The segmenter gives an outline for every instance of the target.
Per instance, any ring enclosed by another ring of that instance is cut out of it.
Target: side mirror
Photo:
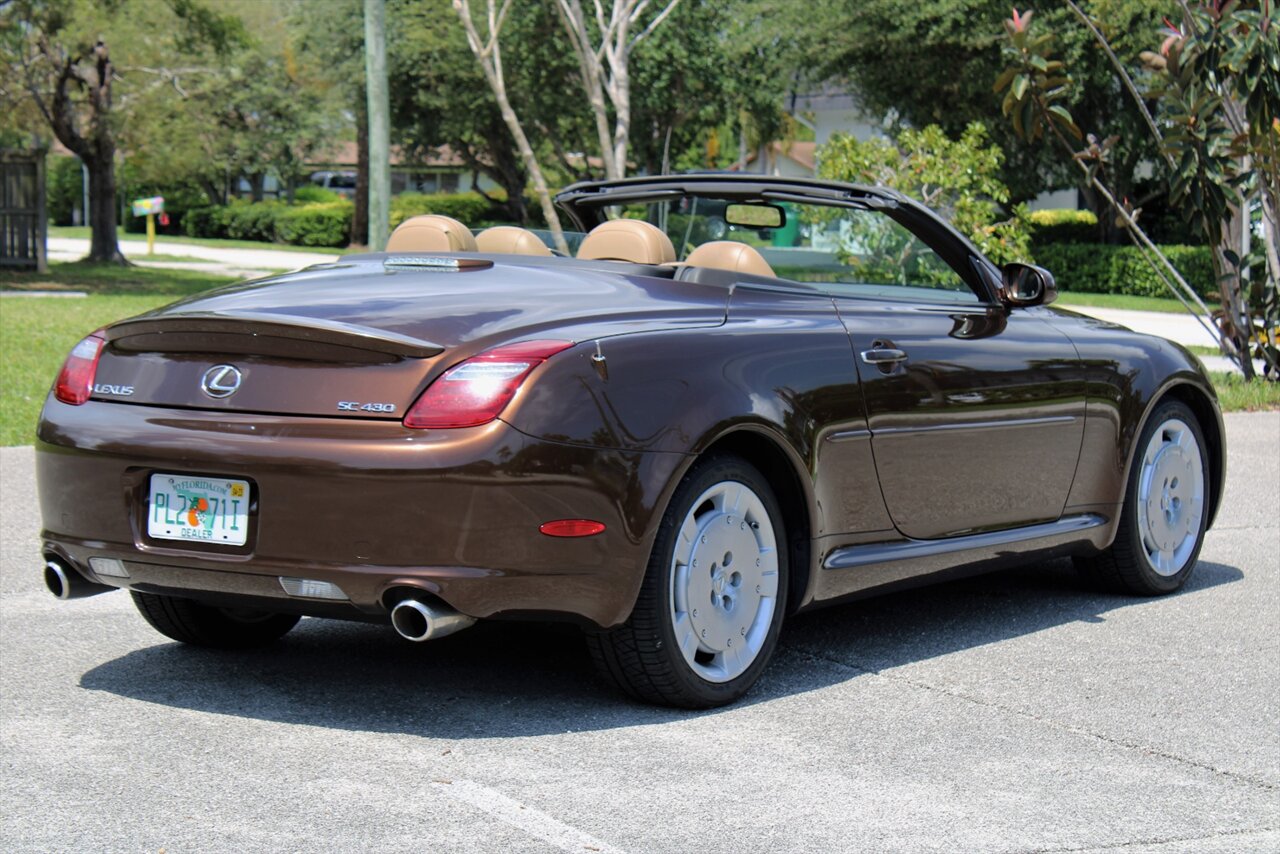
[[[1008,306],[1019,307],[1047,305],[1055,301],[1058,293],[1054,276],[1047,270],[1037,266],[1015,262],[1002,266],[1002,289],[1001,298]]]

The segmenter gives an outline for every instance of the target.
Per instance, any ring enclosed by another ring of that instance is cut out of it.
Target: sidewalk
[[[200,258],[202,262],[152,261],[147,260],[145,240],[125,240],[119,242],[121,251],[132,262],[142,267],[187,270],[251,278],[270,275],[336,260],[340,256],[317,253],[305,253],[268,249],[224,248],[168,241],[156,244],[156,254]],[[86,239],[64,238],[48,238],[48,259],[56,261],[75,261],[85,256],[89,251],[90,241]]]

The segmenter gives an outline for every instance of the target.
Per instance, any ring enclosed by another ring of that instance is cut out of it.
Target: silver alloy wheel
[[[721,684],[742,675],[760,655],[773,621],[778,595],[778,556],[773,524],[761,499],[753,490],[738,481],[722,481],[705,490],[693,503],[680,528],[670,568],[670,615],[675,637],[685,660],[699,678]]]
[[[1142,549],[1152,569],[1161,576],[1173,576],[1183,569],[1194,552],[1199,538],[1204,510],[1205,483],[1202,451],[1191,428],[1182,420],[1173,417],[1158,427],[1144,450],[1137,482],[1138,493],[1136,503],[1138,532]]]

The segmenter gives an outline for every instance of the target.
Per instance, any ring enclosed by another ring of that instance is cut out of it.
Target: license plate
[[[247,542],[249,498],[248,481],[185,475],[153,474],[150,479],[150,495],[146,533],[152,538],[204,542],[228,545],[243,545]]]

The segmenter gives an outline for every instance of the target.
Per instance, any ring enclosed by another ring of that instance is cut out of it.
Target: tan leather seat
[[[534,233],[522,228],[510,226],[494,226],[483,231],[476,236],[478,251],[494,253],[535,256],[552,256],[551,250]]]
[[[759,252],[749,245],[730,241],[716,241],[701,245],[692,251],[684,262],[685,266],[705,267],[726,270],[733,272],[770,277],[776,276],[772,268]]]
[[[391,234],[386,247],[387,252],[477,252],[476,241],[470,230],[460,222],[444,215],[420,215],[405,220]]]
[[[640,220],[620,219],[605,222],[595,227],[583,240],[577,254],[578,259],[630,261],[634,263],[656,265],[675,261],[676,255],[673,244],[666,234],[654,225]]]

